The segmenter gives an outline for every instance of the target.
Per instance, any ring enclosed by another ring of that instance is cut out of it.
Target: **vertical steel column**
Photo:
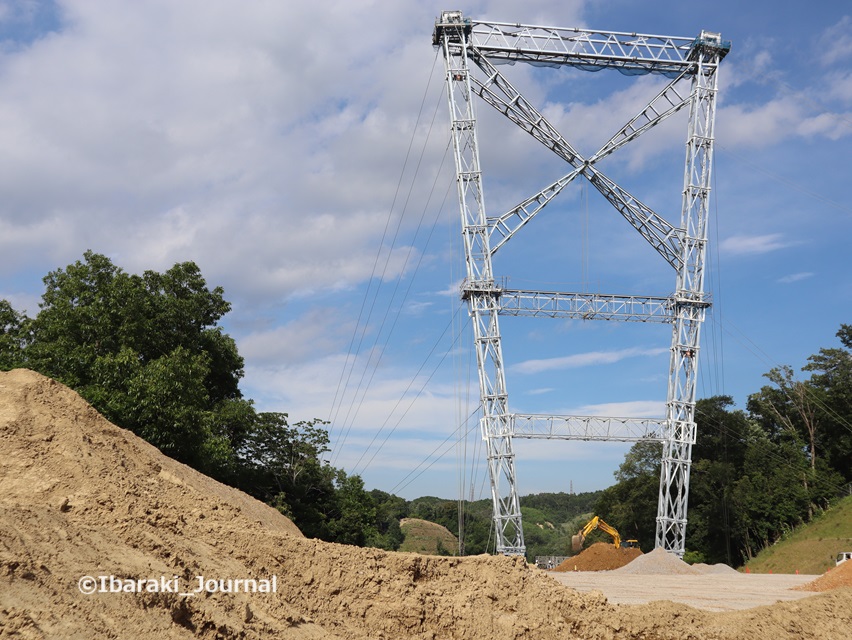
[[[655,547],[662,547],[680,556],[684,554],[692,447],[696,439],[695,410],[697,363],[701,327],[709,304],[704,295],[704,274],[707,234],[707,222],[711,177],[718,64],[722,56],[719,35],[702,32],[690,55],[697,65],[691,98],[684,181],[681,228],[684,235],[677,279],[667,404],[666,429],[663,448]]]
[[[491,485],[497,552],[512,555],[525,554],[520,508],[515,481],[514,456],[508,411],[507,394],[498,317],[500,291],[494,280],[484,201],[468,62],[470,24],[463,19],[460,12],[443,12],[434,35],[439,38],[444,54],[451,125],[466,262],[466,279],[462,289],[462,297],[467,300],[472,320],[479,377],[482,433],[487,445],[487,456]]]

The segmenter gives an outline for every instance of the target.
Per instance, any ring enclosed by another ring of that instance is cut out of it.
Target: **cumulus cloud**
[[[62,28],[22,49],[3,53],[0,89],[0,183],[5,195],[0,213],[13,232],[1,241],[7,255],[14,236],[61,216],[68,228],[59,248],[46,233],[36,251],[59,253],[69,260],[90,246],[123,255],[128,267],[165,267],[177,259],[195,258],[207,272],[238,290],[254,288],[283,297],[299,290],[358,282],[370,275],[377,242],[386,223],[399,172],[387,170],[404,155],[434,55],[425,33],[433,17],[425,9],[407,17],[421,19],[426,28],[400,19],[398,4],[390,4],[382,11],[365,11],[349,2],[325,8],[334,15],[311,38],[297,37],[291,26],[316,23],[316,8],[307,3],[235,5],[198,2],[151,2],[122,5],[61,4]],[[255,265],[260,272],[249,278],[233,278],[235,267]],[[403,262],[393,259],[388,272],[397,274]],[[378,57],[386,60],[379,74],[374,66]],[[369,30],[371,39],[350,37]],[[399,26],[413,37],[400,39]],[[426,156],[425,169],[437,159]]]
[[[241,355],[257,364],[274,363],[287,363],[291,365],[339,351],[351,335],[352,329],[350,323],[340,324],[338,315],[331,309],[314,308],[296,319],[270,329],[252,332],[238,340],[238,345]]]

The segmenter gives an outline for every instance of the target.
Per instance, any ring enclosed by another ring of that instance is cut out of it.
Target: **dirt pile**
[[[719,563],[711,565],[704,563],[698,563],[691,565],[692,568],[702,574],[709,574],[707,575],[718,574],[722,575],[729,574],[734,574],[739,575],[740,573],[735,569],[723,563]]]
[[[639,575],[700,575],[700,572],[683,561],[675,555],[661,548],[657,548],[652,551],[637,558],[617,571],[621,573]]]
[[[617,548],[612,544],[600,542],[591,545],[575,556],[569,558],[552,570],[561,572],[568,571],[596,571],[613,570],[626,565],[642,554],[641,550],[634,548]]]
[[[847,561],[831,569],[817,579],[798,588],[800,590],[806,591],[821,592],[844,587],[852,587],[852,561]]]
[[[620,608],[608,604],[600,594],[579,594],[559,585],[553,578],[518,559],[499,557],[443,558],[394,553],[329,544],[301,537],[290,522],[272,509],[168,459],[138,438],[108,423],[69,389],[29,371],[0,372],[0,450],[5,455],[0,470],[0,638],[42,639],[145,638],[289,639],[474,638],[481,640],[516,638],[545,639],[720,639],[845,638],[852,623],[852,590],[833,591],[803,601],[743,612],[747,616],[715,615],[669,603]]]

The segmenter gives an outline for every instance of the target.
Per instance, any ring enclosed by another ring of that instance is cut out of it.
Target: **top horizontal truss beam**
[[[566,65],[594,71],[606,68],[614,68],[628,75],[654,73],[676,76],[686,69],[695,74],[698,70],[696,59],[698,50],[709,46],[719,50],[719,60],[730,50],[730,43],[722,40],[715,34],[704,32],[695,38],[531,25],[502,22],[479,21],[462,18],[460,11],[457,19],[462,20],[469,43],[482,54],[497,61],[520,62],[550,66]],[[444,22],[438,22],[433,33],[433,44],[439,44],[447,26],[458,30],[459,24],[453,21],[455,12],[444,12]]]

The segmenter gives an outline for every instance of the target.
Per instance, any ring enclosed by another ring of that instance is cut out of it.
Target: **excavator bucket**
[[[575,553],[581,550],[585,539],[585,537],[582,532],[576,535],[572,536],[572,549]]]

